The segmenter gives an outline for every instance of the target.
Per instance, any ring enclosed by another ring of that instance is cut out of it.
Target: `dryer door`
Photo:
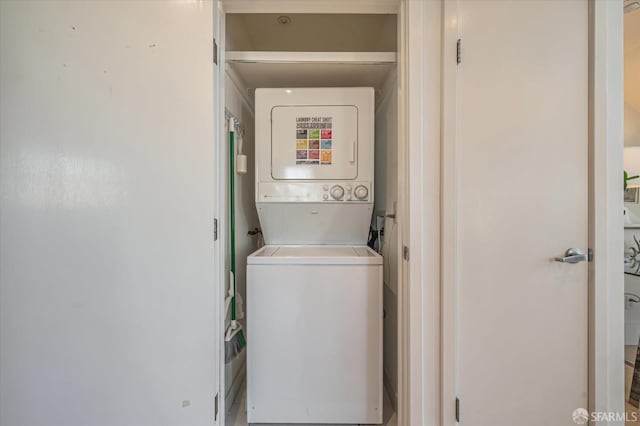
[[[358,109],[355,105],[328,106],[276,106],[271,111],[271,173],[274,180],[349,180],[356,179],[358,174]]]

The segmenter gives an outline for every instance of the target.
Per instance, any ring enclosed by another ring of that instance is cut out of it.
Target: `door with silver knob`
[[[444,356],[444,362],[454,363],[456,396],[460,399],[461,426],[538,425],[568,426],[574,424],[571,414],[577,407],[588,407],[588,231],[589,227],[588,122],[588,4],[587,0],[538,1],[457,0],[456,4],[458,32],[446,45],[455,48],[458,37],[461,41],[461,62],[451,61],[451,69],[444,72],[456,87],[444,97],[456,106],[448,119],[456,125],[445,145],[456,166],[447,166],[451,176],[448,188],[455,188],[456,210],[443,213],[444,220],[453,224],[456,251],[452,276],[456,313],[444,313],[456,323],[455,356]]]

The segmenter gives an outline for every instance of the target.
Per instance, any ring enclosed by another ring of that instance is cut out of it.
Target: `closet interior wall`
[[[384,331],[384,340],[383,347],[384,383],[393,405],[397,406],[397,394],[398,374],[397,363],[398,323],[397,297],[398,281],[398,247],[397,218],[388,216],[395,216],[397,210],[398,190],[397,168],[398,156],[398,148],[397,143],[398,127],[397,74],[395,68],[389,74],[382,88],[377,94],[378,98],[375,116],[375,208],[374,221],[384,221],[384,234],[381,238],[380,245],[383,258],[383,305],[385,314],[383,323]]]
[[[242,152],[247,155],[247,174],[235,174],[235,191],[236,221],[235,231],[236,251],[236,281],[237,291],[242,299],[246,301],[246,266],[247,256],[258,248],[258,235],[249,235],[249,231],[253,231],[260,227],[254,200],[255,185],[254,130],[254,112],[253,105],[244,88],[237,78],[232,76],[232,70],[227,69],[225,76],[225,109],[232,115],[243,130],[244,135],[240,136],[236,133],[235,144],[237,153],[242,143]],[[239,394],[245,377],[246,351],[244,351],[231,362],[225,365],[225,403],[227,412]],[[226,267],[228,271],[230,254],[228,250],[226,258]],[[228,148],[229,141],[227,128],[225,143]],[[228,279],[225,285],[227,290],[230,283]],[[246,327],[246,322],[241,318],[241,323]]]

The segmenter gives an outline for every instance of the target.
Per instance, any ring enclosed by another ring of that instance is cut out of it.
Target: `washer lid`
[[[249,256],[247,260],[247,264],[317,264],[335,265],[344,264],[371,265],[382,265],[382,257],[367,246],[265,246]]]

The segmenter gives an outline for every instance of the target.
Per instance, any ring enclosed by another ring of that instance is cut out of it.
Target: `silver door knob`
[[[579,249],[575,248],[569,248],[565,253],[564,257],[555,257],[554,260],[558,262],[565,263],[569,263],[573,264],[588,261],[588,256]]]

